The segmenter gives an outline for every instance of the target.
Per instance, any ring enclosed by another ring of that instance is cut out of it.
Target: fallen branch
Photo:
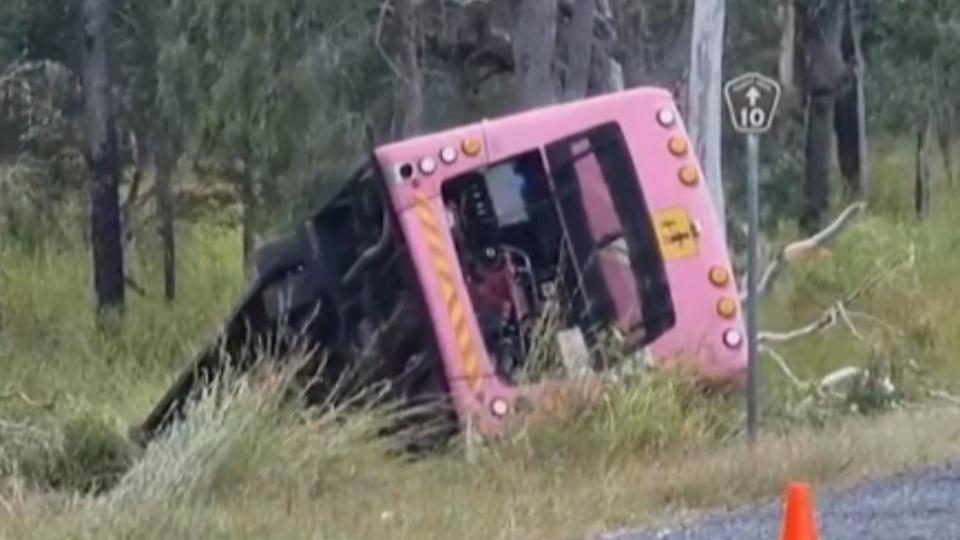
[[[853,336],[863,343],[868,343],[868,341],[860,332],[856,325],[852,321],[843,303],[837,304],[837,311],[840,318],[845,324]]]
[[[848,309],[846,312],[851,319],[856,318],[862,319],[873,323],[884,328],[888,331],[899,335],[903,335],[903,329],[898,327],[886,320],[877,316],[870,314]]]
[[[829,306],[816,321],[797,329],[785,332],[758,332],[758,342],[784,343],[820,332],[835,325],[838,320],[850,321],[847,315],[848,306],[857,300],[901,269],[907,267],[912,267],[915,261],[915,246],[911,244],[908,255],[905,260],[898,264],[892,265],[884,271],[875,274],[863,282],[845,297]],[[851,323],[849,323],[851,329],[860,339],[864,339]]]
[[[822,378],[818,385],[818,390],[822,391],[826,389],[831,388],[861,375],[863,372],[862,368],[852,367],[853,366],[839,369],[829,374]]]
[[[37,408],[48,409],[48,410],[53,409],[56,405],[59,392],[52,398],[48,401],[44,402],[40,402],[31,398],[22,391],[14,391],[0,395],[0,401],[7,401],[16,398],[31,407]]]
[[[785,264],[819,248],[829,245],[850,223],[854,217],[866,208],[866,203],[861,201],[850,205],[829,225],[821,231],[810,237],[787,245],[777,254],[765,270],[757,286],[757,296],[761,297],[767,293],[784,268]],[[745,301],[749,293],[744,285],[742,289],[741,300]]]
[[[129,288],[135,292],[141,297],[147,297],[147,293],[145,289],[130,276],[124,276],[124,281],[128,288]]]
[[[776,343],[786,343],[822,331],[835,325],[837,320],[837,313],[834,306],[830,306],[819,319],[805,326],[785,332],[773,332],[767,331],[758,333],[758,341],[761,343],[769,342]]]
[[[956,406],[960,406],[960,397],[958,397],[945,391],[939,390],[932,390],[927,393],[931,397],[937,398]]]
[[[791,382],[799,389],[805,389],[808,385],[808,383],[803,382],[794,374],[783,356],[773,349],[769,347],[760,347],[759,351],[768,355],[773,359]]]

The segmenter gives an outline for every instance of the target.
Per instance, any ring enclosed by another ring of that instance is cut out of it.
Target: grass
[[[159,298],[158,262],[150,245],[130,253],[134,277],[150,291],[147,298],[131,296],[124,324],[116,336],[99,335],[93,325],[88,254],[82,245],[26,251],[0,243],[0,519],[0,538],[452,538],[573,538],[654,521],[679,511],[713,508],[777,495],[788,478],[843,485],[869,476],[960,457],[960,412],[929,399],[929,390],[960,391],[956,352],[960,345],[959,284],[952,275],[959,266],[960,197],[944,194],[928,223],[914,224],[908,215],[911,163],[902,153],[874,145],[875,192],[870,213],[842,238],[829,259],[795,265],[763,305],[763,328],[788,329],[807,323],[877,268],[900,260],[911,242],[916,246],[916,264],[893,275],[851,307],[853,329],[843,324],[778,349],[801,379],[814,379],[842,366],[872,367],[892,377],[898,394],[879,403],[870,387],[806,409],[797,406],[806,396],[769,362],[763,364],[764,435],[752,451],[742,446],[742,398],[738,395],[703,395],[682,379],[653,375],[623,384],[600,405],[557,424],[541,426],[492,445],[409,462],[391,453],[386,441],[373,436],[388,418],[379,410],[342,417],[334,410],[308,417],[278,405],[276,386],[258,387],[197,404],[196,412],[173,436],[144,453],[124,440],[126,426],[141,419],[192,351],[214,328],[240,292],[239,237],[219,229],[193,227],[180,232],[179,300],[171,305]]]

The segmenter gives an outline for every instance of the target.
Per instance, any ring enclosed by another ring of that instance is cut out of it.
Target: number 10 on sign
[[[765,111],[759,108],[741,108],[740,113],[741,117],[740,124],[752,129],[757,129],[762,127],[765,123],[767,117]]]

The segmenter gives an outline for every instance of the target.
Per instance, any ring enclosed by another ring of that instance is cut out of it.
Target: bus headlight
[[[742,345],[743,337],[740,332],[734,329],[729,329],[724,332],[723,337],[723,341],[725,345],[729,348],[734,349],[738,348]]]
[[[490,405],[490,409],[494,416],[498,417],[502,417],[506,416],[509,411],[509,406],[506,400],[502,398],[495,398]]]
[[[457,151],[454,147],[448,146],[443,148],[440,152],[440,158],[442,162],[449,165],[455,162],[457,158]]]
[[[419,164],[419,168],[421,172],[425,175],[430,175],[437,170],[437,165],[436,161],[429,157],[425,157],[420,160]]]
[[[657,121],[664,127],[670,127],[674,125],[676,121],[676,116],[672,110],[668,108],[665,108],[658,111],[657,116]]]

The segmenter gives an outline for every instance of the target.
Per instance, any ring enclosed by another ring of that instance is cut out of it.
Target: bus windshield
[[[614,324],[633,346],[641,347],[653,341],[675,325],[676,319],[670,287],[658,245],[656,233],[639,179],[620,127],[611,121],[546,145],[546,155],[556,194],[558,207],[576,262],[578,277],[582,289],[583,311],[594,325]]]

